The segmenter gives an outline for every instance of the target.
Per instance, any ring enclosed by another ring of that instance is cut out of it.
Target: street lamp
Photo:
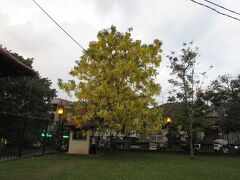
[[[61,150],[62,145],[62,141],[63,127],[64,124],[61,118],[64,113],[64,105],[63,107],[62,103],[59,105],[58,106],[57,111],[59,119],[59,125],[60,131],[60,135],[59,139],[60,137],[59,142],[59,150]]]
[[[64,108],[62,104],[61,103],[58,107],[57,111],[59,118],[60,119],[64,112]]]
[[[171,144],[171,129],[172,119],[169,117],[168,116],[166,120],[168,127],[168,147],[170,152],[171,146],[170,148]]]
[[[166,119],[167,123],[167,124],[171,124],[172,120],[170,117],[167,117],[167,121]]]

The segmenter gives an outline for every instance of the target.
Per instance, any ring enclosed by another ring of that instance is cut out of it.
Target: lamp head
[[[63,115],[64,111],[64,109],[63,105],[59,105],[57,111],[58,115]]]
[[[168,118],[166,120],[168,124],[171,124],[172,120],[170,117],[166,117]]]

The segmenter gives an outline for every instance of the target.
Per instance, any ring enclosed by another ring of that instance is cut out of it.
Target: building
[[[18,60],[18,59],[14,57],[6,50],[0,47],[0,77],[15,76],[33,76],[37,75],[37,72],[32,69]]]

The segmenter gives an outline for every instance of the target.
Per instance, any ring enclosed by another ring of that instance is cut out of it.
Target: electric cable
[[[194,0],[189,0],[192,1],[192,2],[205,7],[212,10],[221,15],[234,19],[238,21],[240,21],[240,19],[225,13],[219,11],[215,9],[214,8],[207,5]]]

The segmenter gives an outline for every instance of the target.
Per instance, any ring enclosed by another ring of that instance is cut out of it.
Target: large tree
[[[75,118],[81,121],[89,119],[96,120],[100,128],[115,133],[121,133],[125,134],[131,131],[149,133],[155,130],[159,130],[162,124],[162,119],[161,112],[155,107],[156,103],[153,97],[160,93],[160,85],[155,82],[155,79],[158,74],[157,71],[161,61],[161,47],[162,43],[158,40],[154,40],[153,44],[144,44],[139,40],[133,40],[131,36],[131,29],[124,33],[118,32],[116,27],[112,26],[111,28],[100,31],[97,36],[97,40],[89,43],[89,48],[85,51],[78,61],[76,61],[76,66],[69,72],[75,79],[65,83],[59,80],[59,87],[69,92],[73,92],[80,102],[84,101],[87,107],[87,112],[84,117],[78,116],[79,113],[75,113]]]

